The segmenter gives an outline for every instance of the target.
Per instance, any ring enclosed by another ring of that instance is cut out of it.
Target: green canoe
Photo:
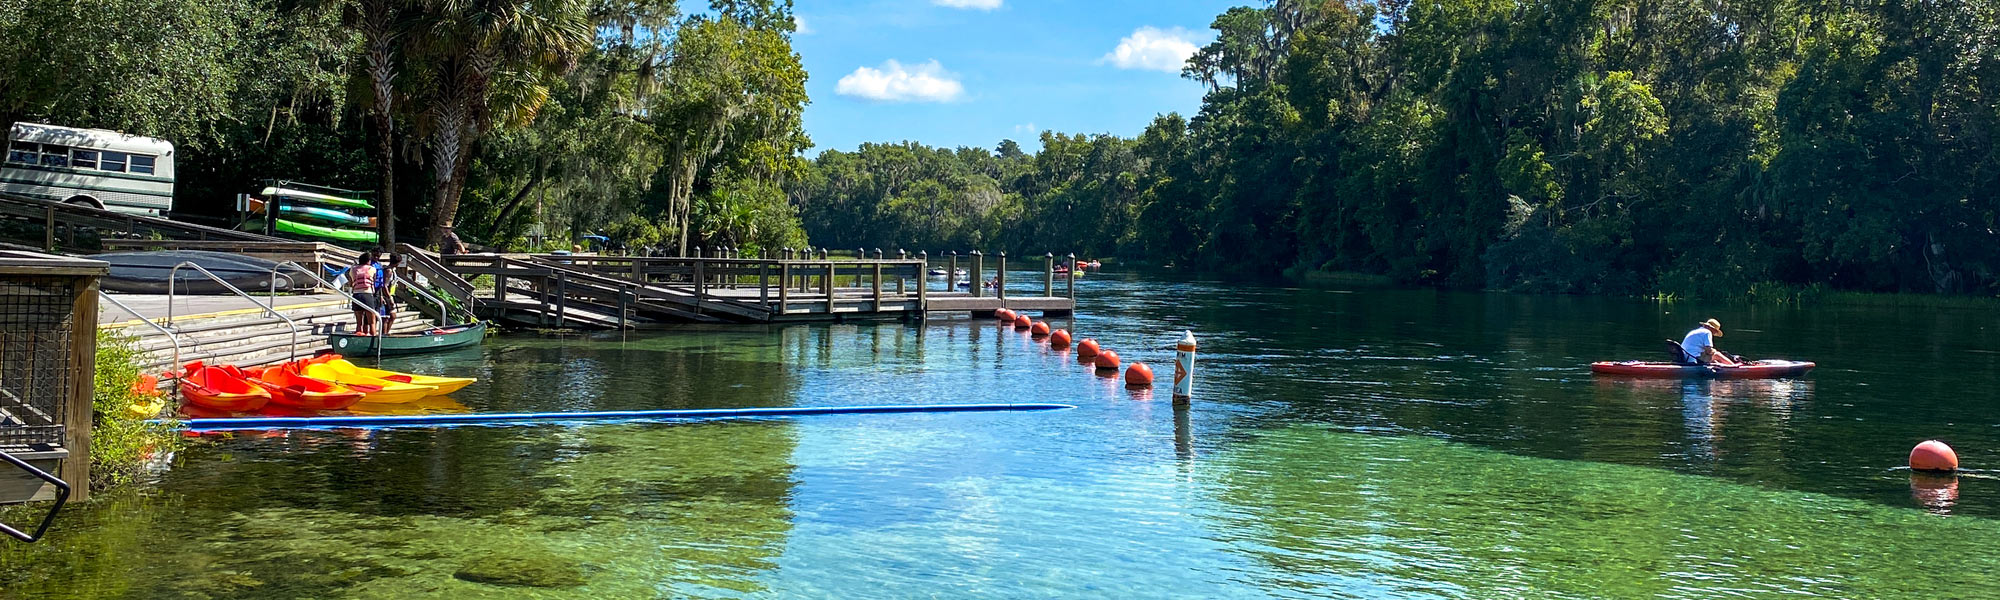
[[[339,241],[373,243],[379,239],[376,231],[362,230],[340,229],[303,223],[286,219],[275,219],[275,229],[279,232],[302,236],[316,237]]]
[[[435,328],[421,332],[395,334],[380,336],[364,336],[345,333],[330,334],[329,341],[333,351],[344,356],[377,356],[377,342],[382,356],[413,354],[446,350],[482,342],[487,330],[484,322],[472,323]]]
[[[371,209],[375,207],[368,202],[362,200],[278,187],[267,187],[262,189],[260,195],[266,198],[281,198],[304,201],[333,206],[353,208]]]

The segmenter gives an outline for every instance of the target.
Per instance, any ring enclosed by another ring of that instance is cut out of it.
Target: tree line
[[[168,139],[179,147],[175,217],[220,220],[233,214],[233,196],[278,178],[375,192],[383,240],[436,243],[446,226],[487,245],[520,248],[531,226],[564,241],[608,230],[630,244],[678,249],[704,244],[746,247],[804,245],[803,234],[781,188],[806,167],[801,153],[811,145],[801,126],[806,74],[789,41],[794,28],[790,0],[713,0],[707,10],[690,13],[671,0],[45,0],[0,2],[0,120],[105,128]]]
[[[1355,272],[1385,275],[1405,283],[1545,292],[1722,296],[1812,286],[1859,290],[1994,294],[2000,291],[2000,147],[2000,9],[1984,0],[1346,0],[1276,0],[1260,6],[1231,8],[1213,21],[1215,40],[1191,56],[1182,75],[1208,87],[1195,115],[1162,114],[1136,137],[1043,133],[1033,155],[1008,140],[991,149],[879,143],[823,152],[786,188],[813,242],[828,246],[1076,252],[1181,268],[1259,273]]]

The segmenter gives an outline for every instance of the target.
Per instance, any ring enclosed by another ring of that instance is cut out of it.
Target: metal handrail
[[[291,359],[296,361],[298,326],[294,320],[276,311],[274,307],[268,307],[256,302],[254,298],[197,264],[190,261],[183,261],[171,269],[168,283],[167,324],[172,325],[174,310],[174,285],[178,277],[178,270],[183,267],[191,267],[236,295],[250,301],[252,305],[263,309],[268,313],[286,322],[291,330],[291,344],[287,351]]]
[[[287,261],[273,265],[270,275],[270,296],[267,304],[270,310],[275,311],[276,285],[276,276],[279,270],[285,267],[290,267],[299,272],[306,275],[320,285],[348,299],[351,305],[362,307],[379,314],[377,309],[362,302],[356,297],[343,290],[295,262]]]
[[[125,305],[106,292],[99,289],[98,293],[100,298],[136,317],[142,322],[155,330],[167,335],[173,346],[173,367],[178,368],[181,364],[180,360],[181,354],[181,345],[177,334],[145,317],[130,307]]]
[[[9,463],[26,471],[35,477],[56,486],[57,492],[55,504],[43,518],[33,534],[28,534],[4,524],[0,524],[0,532],[26,543],[34,543],[42,538],[54,521],[57,515],[66,503],[71,493],[71,488],[66,482],[6,452],[0,452],[0,460]]]

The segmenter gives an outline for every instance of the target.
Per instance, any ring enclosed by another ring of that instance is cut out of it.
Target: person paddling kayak
[[[1680,343],[1679,360],[1680,364],[1695,364],[1725,366],[1737,366],[1738,362],[1734,357],[1714,347],[1713,338],[1723,336],[1722,328],[1718,320],[1710,318],[1686,334]]]

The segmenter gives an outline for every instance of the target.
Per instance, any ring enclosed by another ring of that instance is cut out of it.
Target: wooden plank
[[[89,277],[82,280],[72,304],[70,375],[66,382],[68,395],[65,413],[65,447],[71,454],[61,469],[60,477],[72,487],[72,500],[81,501],[89,499],[90,477],[90,447],[93,411],[94,378],[99,289],[98,278]]]
[[[0,505],[55,500],[56,488],[27,472],[9,465],[0,468]],[[49,450],[37,451],[5,449],[12,455],[45,472],[60,473],[61,465],[67,462],[70,453],[61,447]],[[72,487],[72,500],[81,489]]]

